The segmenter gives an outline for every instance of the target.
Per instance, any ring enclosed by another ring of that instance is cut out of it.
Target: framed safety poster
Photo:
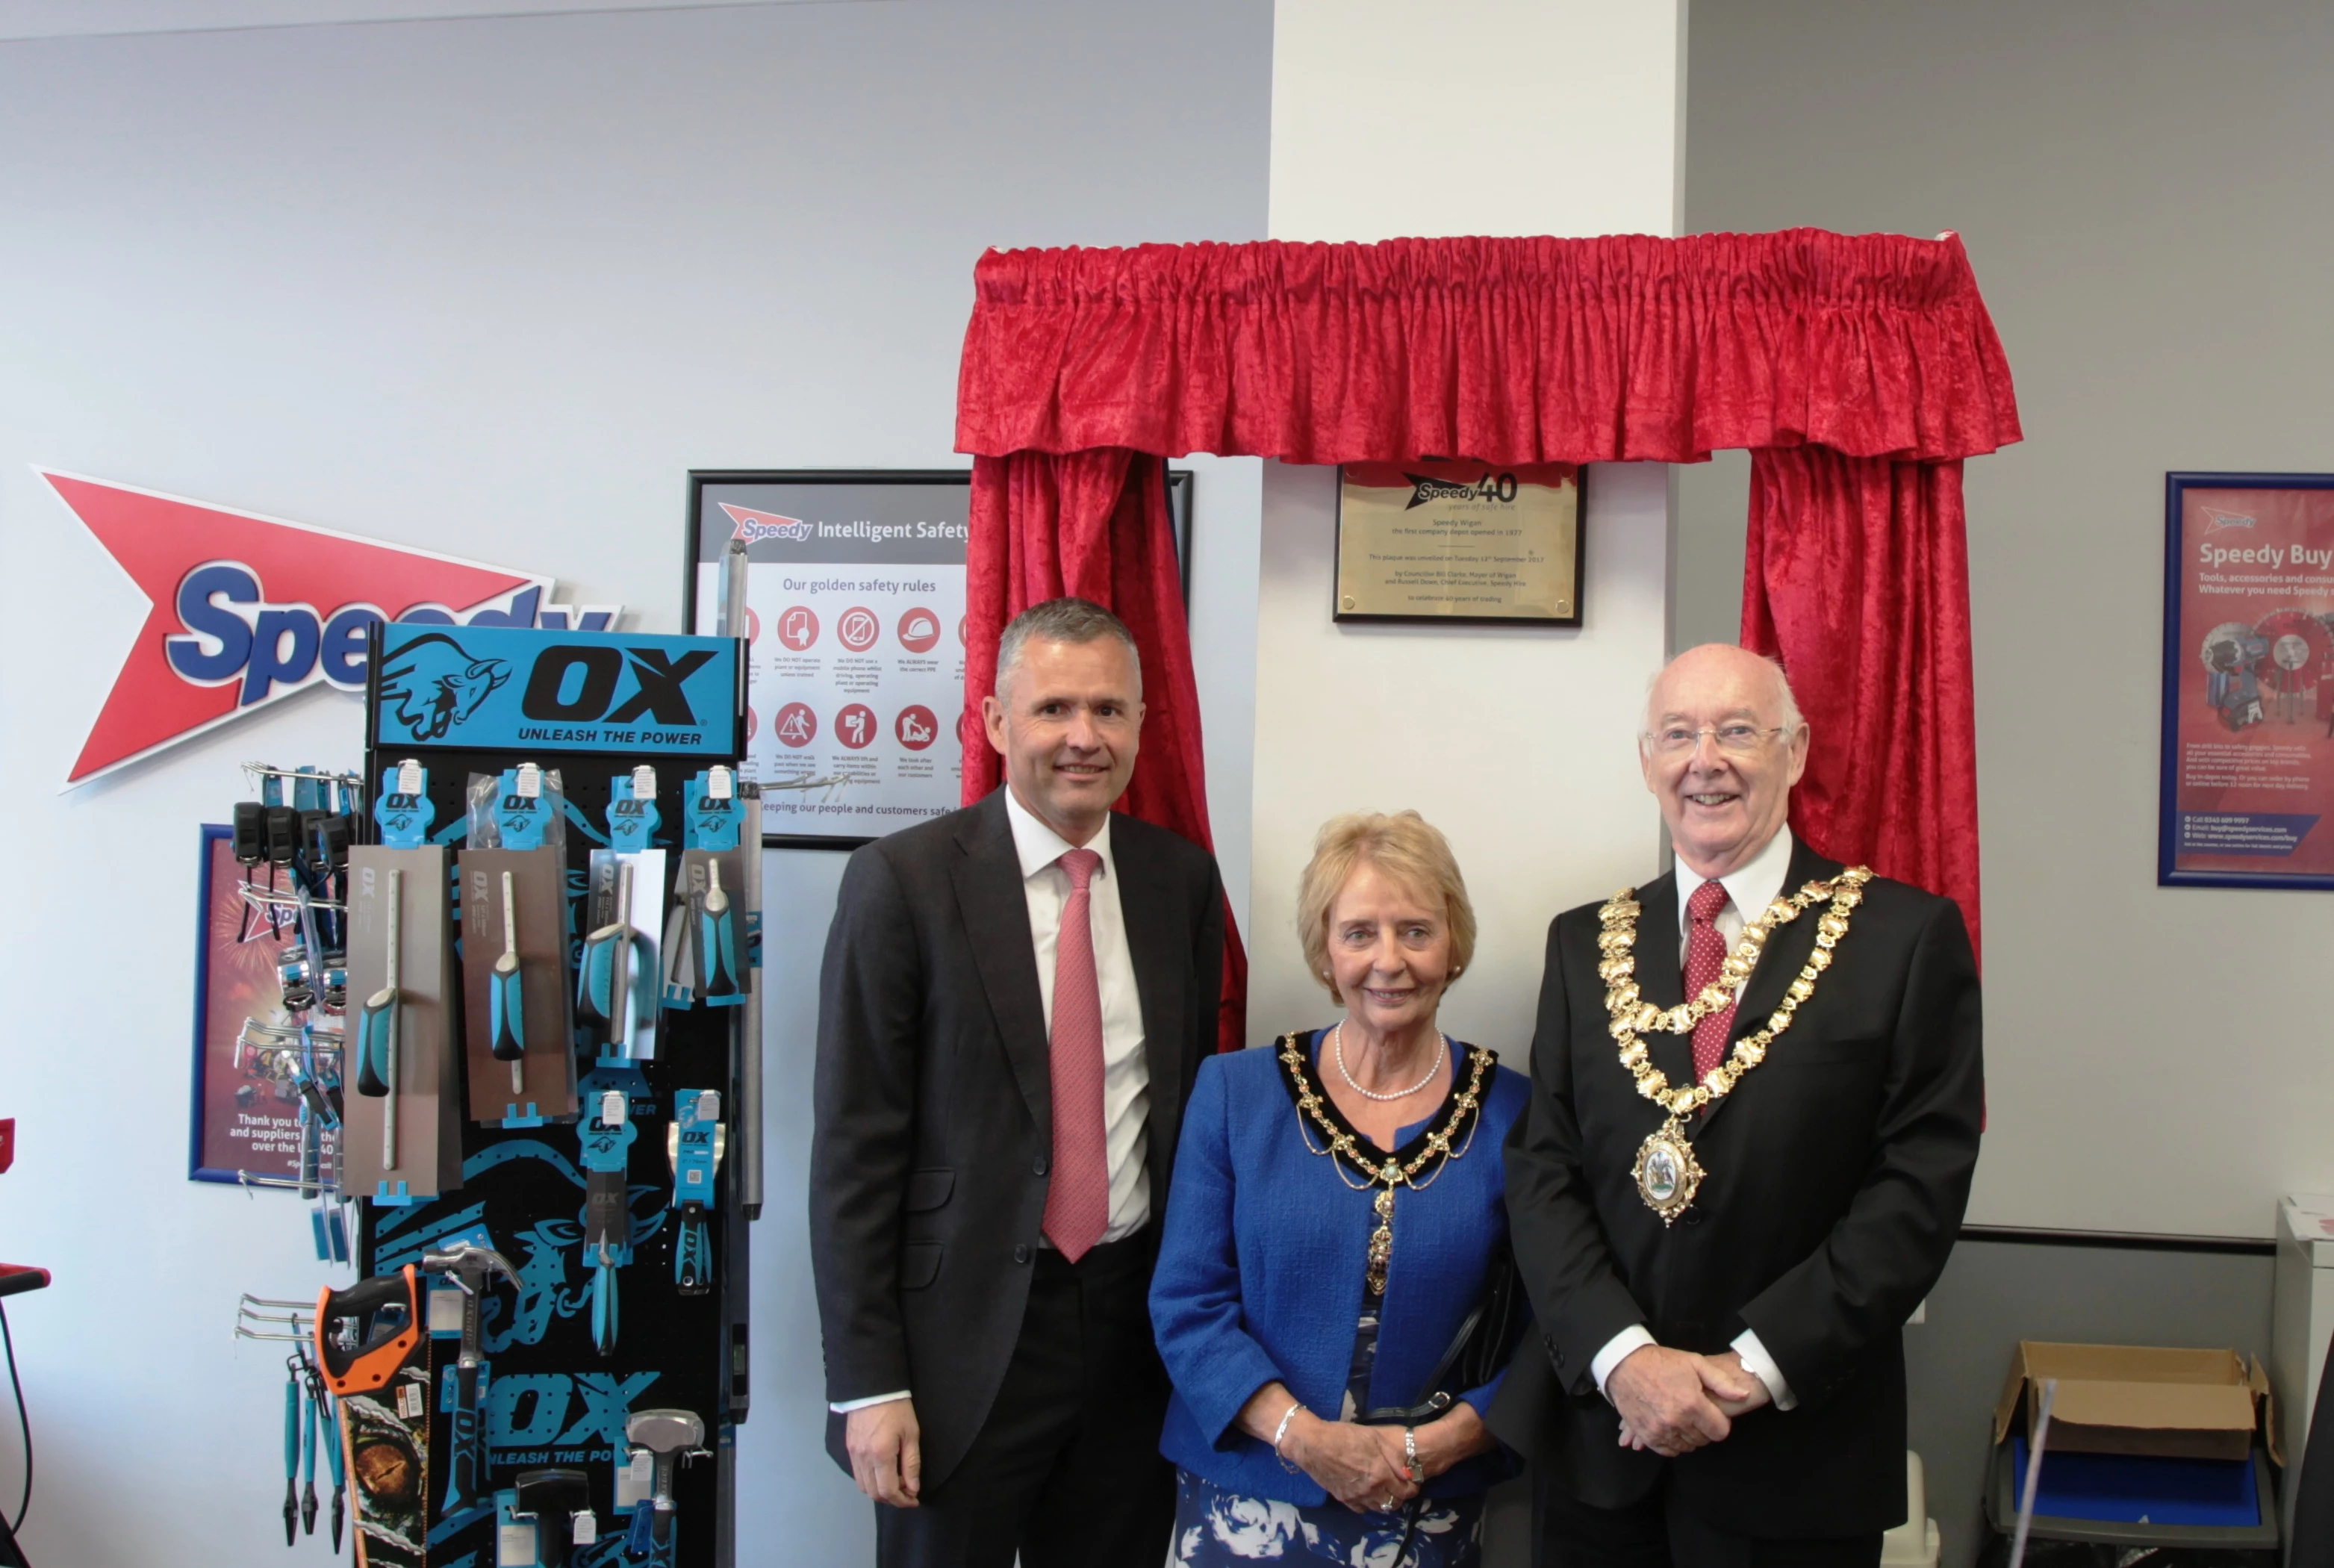
[[[747,544],[748,719],[744,773],[762,786],[766,845],[847,848],[959,807],[962,754],[956,732],[965,678],[963,631],[970,474],[960,469],[838,472],[694,472],[690,475],[686,623],[701,635],[717,629],[719,559],[731,538]]]
[[[960,805],[962,750],[955,727],[964,697],[965,568],[971,476],[967,470],[725,471],[690,473],[683,622],[702,636],[717,630],[719,560],[733,537],[747,544],[748,730],[743,771],[762,787],[766,846],[848,849]],[[1168,470],[1170,514],[1188,608],[1191,556],[1192,472]]]
[[[311,1180],[333,1159],[332,1137],[304,1122],[285,1055],[309,1045],[282,1005],[278,964],[295,930],[287,921],[273,921],[241,895],[245,872],[234,857],[231,827],[207,823],[200,828],[195,961],[188,1173],[193,1179],[232,1183],[247,1180],[276,1188],[299,1183],[305,1165]]]
[[[2334,475],[2172,473],[2166,476],[2166,550],[2158,879],[2161,885],[2334,890]]]

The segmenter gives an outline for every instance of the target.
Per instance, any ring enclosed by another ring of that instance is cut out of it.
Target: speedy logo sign
[[[773,538],[795,542],[806,541],[812,534],[812,524],[803,520],[757,511],[726,503],[716,503],[734,524],[733,536],[749,544],[761,540]]]
[[[149,612],[67,780],[79,784],[319,682],[357,692],[366,684],[366,637],[371,623],[389,619],[445,626],[532,626],[598,630],[612,624],[621,606],[569,607],[548,603],[554,579],[80,476],[43,471],[41,476],[124,570],[149,601]]]

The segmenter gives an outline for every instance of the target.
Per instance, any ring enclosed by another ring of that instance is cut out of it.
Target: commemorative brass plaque
[[[1445,621],[1578,626],[1581,622],[1582,534],[1577,468],[1569,465],[1497,467],[1478,462],[1346,465],[1341,471],[1335,611],[1336,620]]]

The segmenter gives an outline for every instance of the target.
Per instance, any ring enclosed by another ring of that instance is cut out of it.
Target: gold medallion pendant
[[[1673,1117],[1641,1144],[1632,1173],[1644,1202],[1662,1217],[1666,1227],[1689,1207],[1705,1175],[1683,1126]]]
[[[1717,978],[1683,1005],[1664,1010],[1644,1001],[1635,979],[1634,952],[1640,909],[1634,890],[1624,890],[1599,909],[1599,977],[1606,982],[1610,1032],[1618,1047],[1618,1060],[1641,1094],[1668,1113],[1664,1123],[1640,1146],[1632,1173],[1643,1200],[1669,1226],[1688,1208],[1707,1174],[1699,1164],[1682,1121],[1730,1094],[1742,1077],[1761,1063],[1832,963],[1872,871],[1853,866],[1828,881],[1812,881],[1749,920]],[[1763,1027],[1735,1041],[1727,1058],[1699,1082],[1677,1088],[1652,1061],[1644,1031],[1688,1034],[1702,1018],[1734,1005],[1738,988],[1747,982],[1771,932],[1827,900],[1829,907],[1818,919],[1813,950]]]

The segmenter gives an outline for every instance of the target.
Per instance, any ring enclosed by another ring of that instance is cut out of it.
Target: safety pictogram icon
[[[934,647],[940,640],[941,630],[939,617],[928,608],[917,606],[911,608],[902,615],[898,626],[899,641],[911,653],[923,653]]]
[[[880,635],[880,620],[873,611],[862,607],[854,607],[844,611],[838,620],[836,630],[837,635],[845,647],[854,652],[863,652],[874,645]]]
[[[911,705],[901,711],[895,724],[895,734],[900,744],[911,750],[921,751],[930,746],[937,736],[938,729],[936,718],[931,710],[921,705]]]
[[[786,647],[797,652],[806,650],[816,642],[820,630],[820,622],[815,612],[806,606],[791,606],[781,613],[777,626],[777,635]]]
[[[806,704],[791,701],[779,710],[774,719],[774,735],[784,745],[797,749],[809,746],[816,738],[818,725],[815,713]]]
[[[873,740],[878,729],[876,716],[866,705],[854,703],[844,707],[835,716],[834,727],[836,736],[843,745],[854,750],[863,749]]]

